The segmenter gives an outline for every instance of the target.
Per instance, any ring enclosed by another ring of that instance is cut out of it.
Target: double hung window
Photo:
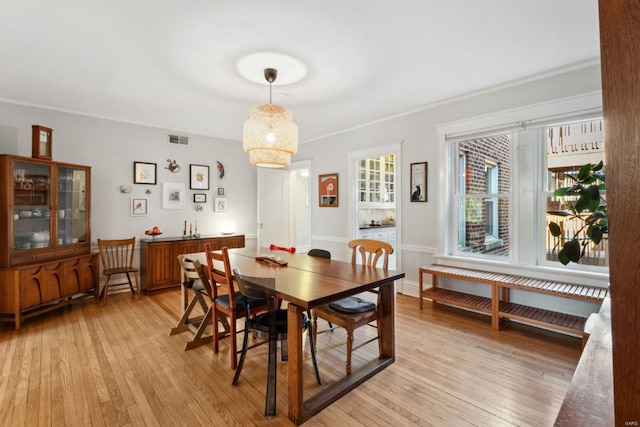
[[[577,216],[571,214],[571,198],[553,196],[556,188],[572,186],[581,167],[587,163],[596,164],[601,161],[605,164],[603,123],[602,118],[592,115],[586,118],[521,122],[508,129],[498,127],[467,135],[445,137],[446,158],[447,196],[444,249],[444,256],[493,260],[530,266],[541,265],[559,267],[558,252],[565,240],[574,238],[583,224]],[[584,244],[584,255],[579,264],[572,264],[567,268],[590,269],[608,266],[606,236],[599,245]],[[560,225],[562,235],[554,238],[549,231],[549,225],[552,221]]]

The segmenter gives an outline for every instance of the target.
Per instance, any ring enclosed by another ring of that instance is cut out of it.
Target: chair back
[[[331,254],[329,251],[321,249],[314,249],[316,248],[309,250],[307,254],[310,256],[328,259],[331,259]]]
[[[177,257],[182,268],[183,278],[183,282],[187,288],[192,288],[195,281],[200,281],[202,284],[207,294],[211,297],[211,287],[206,272],[206,268],[197,260],[192,261],[183,254],[179,254]]]
[[[254,277],[242,275],[238,267],[234,267],[233,274],[237,281],[240,292],[243,296],[248,298],[265,299],[275,297],[275,278]]]
[[[103,268],[105,272],[131,269],[133,265],[135,241],[135,237],[128,239],[116,239],[110,240],[98,239],[99,250]]]
[[[217,298],[219,292],[228,293],[229,297],[229,307],[234,310],[236,306],[235,290],[232,273],[230,266],[228,251],[228,247],[222,247],[219,252],[212,250],[209,243],[205,243],[204,247],[207,261],[207,269],[213,295],[213,299]]]
[[[378,261],[382,256],[383,262],[382,268],[387,269],[388,267],[388,256],[393,253],[393,249],[391,245],[385,242],[371,239],[356,239],[348,242],[348,247],[352,249],[352,254],[351,263],[355,265],[357,262],[357,254],[361,254],[361,264],[370,267],[376,267]]]

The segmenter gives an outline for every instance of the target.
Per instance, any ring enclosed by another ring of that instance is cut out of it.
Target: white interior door
[[[291,247],[289,235],[289,171],[281,169],[258,168],[258,246],[263,247],[268,247],[272,244],[284,247]]]

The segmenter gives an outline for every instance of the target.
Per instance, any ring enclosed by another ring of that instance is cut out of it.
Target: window
[[[469,137],[449,138],[445,143],[448,161],[447,168],[448,203],[445,209],[447,229],[444,245],[444,254],[468,258],[500,260],[522,265],[559,267],[558,252],[563,242],[573,237],[584,223],[568,214],[567,198],[556,197],[553,193],[557,188],[571,186],[580,168],[587,163],[596,164],[604,159],[603,123],[601,118],[592,115],[589,119],[531,124],[523,122],[508,131],[484,132]],[[585,254],[579,264],[571,264],[564,268],[605,272],[602,268],[608,265],[606,237],[599,245],[587,244],[584,248]],[[550,221],[558,223],[563,233],[559,239],[549,234]]]
[[[454,150],[458,152],[457,165],[457,193],[453,201],[456,206],[452,211],[457,213],[457,252],[469,254],[508,257],[510,253],[509,243],[510,239],[511,196],[510,191],[510,134],[503,134],[455,142]]]
[[[605,164],[603,120],[599,118],[594,120],[576,121],[546,126],[542,132],[546,150],[546,179],[541,198],[546,204],[545,209],[546,215],[542,217],[545,243],[542,247],[544,251],[541,257],[543,263],[547,261],[557,263],[559,249],[565,241],[572,239],[577,235],[580,243],[584,243],[583,234],[578,233],[585,222],[569,214],[569,206],[567,201],[577,200],[578,196],[557,198],[552,194],[557,188],[573,186],[580,168],[587,163],[597,164],[601,161]],[[598,266],[608,266],[607,248],[609,240],[605,237],[597,246],[591,242],[583,246],[583,256],[580,261],[581,265]],[[554,222],[560,226],[562,234],[559,238],[554,238],[548,231],[549,222]]]

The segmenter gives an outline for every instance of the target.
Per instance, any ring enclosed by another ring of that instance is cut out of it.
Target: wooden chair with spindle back
[[[380,352],[379,336],[376,331],[376,336],[354,347],[354,330],[378,320],[378,311],[376,303],[357,296],[352,296],[327,304],[316,307],[313,311],[314,323],[314,342],[317,346],[317,317],[323,318],[335,326],[346,328],[347,337],[346,374],[351,375],[351,357],[353,351],[370,342],[378,340],[378,347]],[[359,253],[363,268],[375,268],[379,260],[382,259],[382,268],[388,269],[388,256],[393,253],[393,248],[388,243],[370,239],[358,239],[349,241],[348,245],[352,250],[352,256],[351,261],[353,265],[358,264]]]
[[[101,295],[99,286],[96,287],[96,299],[106,305],[108,293],[110,289],[116,289],[128,286],[132,292],[132,296],[137,298],[140,289],[138,273],[139,269],[133,266],[134,251],[135,245],[135,237],[128,239],[111,239],[113,240],[98,239],[99,250],[103,268],[103,274],[105,278],[105,283]],[[112,276],[122,274],[126,275],[127,283],[112,285],[110,283]],[[131,274],[133,274],[135,281],[135,286],[132,281]]]

